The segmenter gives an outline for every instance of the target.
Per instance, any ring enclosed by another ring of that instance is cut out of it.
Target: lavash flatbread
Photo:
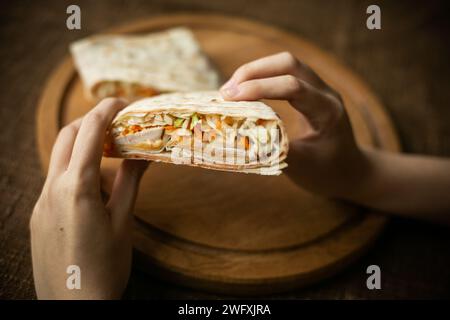
[[[163,146],[169,146],[174,140],[182,135],[182,140],[190,137],[186,145],[180,142],[173,147],[187,154],[182,164],[210,169],[236,172],[253,173],[265,175],[278,175],[287,165],[284,161],[288,152],[288,138],[282,121],[268,105],[257,101],[243,101],[239,102],[225,101],[217,91],[167,94],[140,100],[133,103],[118,113],[113,121],[109,130],[105,155],[115,157],[151,160],[172,163],[178,163],[174,157],[174,149],[169,150]],[[203,141],[202,152],[196,152],[195,145],[196,139]],[[219,149],[212,156],[206,151],[213,147]],[[181,127],[173,128],[179,119],[183,119]],[[168,125],[167,118],[172,118],[174,125]],[[215,138],[208,141],[212,133],[216,133]],[[158,116],[162,119],[163,124],[159,124]],[[158,139],[153,136],[160,134]],[[240,149],[239,142],[243,141]]]
[[[192,32],[188,28],[180,27],[161,32],[144,35],[98,35],[77,41],[70,46],[74,61],[83,81],[86,93],[89,98],[98,99],[108,96],[121,96],[131,99],[138,97],[149,96],[165,92],[181,92],[218,89],[220,78],[218,72],[214,69],[207,57],[202,51]]]

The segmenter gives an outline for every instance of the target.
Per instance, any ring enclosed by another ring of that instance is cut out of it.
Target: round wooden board
[[[386,222],[386,217],[351,205],[333,201],[311,194],[295,185],[284,175],[273,177],[228,173],[181,166],[153,163],[143,178],[135,209],[136,221],[134,242],[140,266],[152,273],[157,271],[168,279],[184,285],[237,294],[271,293],[307,284],[335,273],[356,258],[376,239]],[[253,59],[286,50],[290,51],[313,68],[331,85],[343,95],[359,144],[395,151],[399,151],[399,143],[392,125],[380,103],[364,82],[330,56],[302,38],[270,26],[246,20],[211,14],[178,14],[151,18],[108,31],[120,33],[134,33],[151,32],[182,25],[192,29],[203,48],[226,79],[238,66]],[[81,82],[74,68],[71,58],[67,57],[51,76],[40,101],[37,117],[37,132],[41,161],[45,170],[48,165],[50,152],[58,131],[64,125],[87,112],[94,104],[84,98]],[[302,134],[304,120],[286,102],[270,101],[271,105],[285,122],[291,139]],[[102,172],[109,186],[120,159],[103,159]]]

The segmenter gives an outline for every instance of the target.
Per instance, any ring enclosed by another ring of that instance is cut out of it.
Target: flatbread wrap
[[[284,161],[288,152],[288,138],[282,121],[267,104],[257,101],[244,101],[236,102],[223,100],[218,91],[165,94],[140,100],[131,104],[117,114],[108,130],[104,151],[104,156],[137,159],[142,159],[194,166],[210,169],[268,175],[279,175],[287,165]]]
[[[108,96],[123,97],[132,100],[156,95],[161,93],[209,90],[217,89],[220,81],[218,72],[214,68],[189,29],[183,27],[179,27],[160,32],[143,35],[117,35],[109,34],[93,36],[75,42],[69,47],[82,80],[87,97],[92,100],[97,100]]]

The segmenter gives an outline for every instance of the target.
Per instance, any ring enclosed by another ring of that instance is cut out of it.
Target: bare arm
[[[364,174],[365,178],[359,191],[349,192],[347,199],[382,210],[397,213],[401,215],[424,219],[444,223],[450,225],[450,160],[448,159],[427,156],[396,154],[372,150],[362,150],[368,164]]]
[[[312,129],[304,136],[291,142],[288,161],[289,165],[287,172],[291,179],[303,187],[326,196],[345,199],[374,208],[408,217],[418,218],[443,223],[450,224],[450,160],[428,157],[397,154],[365,149],[358,146],[354,138],[352,128],[339,93],[335,92],[308,67],[289,53],[285,52],[250,62],[238,68],[228,82],[222,87],[221,92],[225,99],[236,100],[278,99],[287,100],[295,109],[306,117]]]

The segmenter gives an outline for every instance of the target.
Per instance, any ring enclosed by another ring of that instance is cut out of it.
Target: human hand
[[[124,160],[117,173],[110,198],[106,203],[102,198],[100,187],[100,169],[105,133],[115,114],[126,105],[119,99],[108,98],[103,100],[82,119],[77,120],[61,130],[53,147],[48,174],[41,194],[35,206],[30,222],[31,240],[34,280],[38,299],[93,299],[120,298],[128,281],[131,265],[131,247],[130,231],[132,220],[131,212],[134,204],[140,179],[147,166],[147,161]],[[69,276],[65,270],[71,265],[79,266],[81,273],[81,290],[66,288],[66,281]]]
[[[310,130],[301,138],[291,141],[288,162],[287,173],[294,181],[312,191],[335,197],[351,197],[351,194],[357,192],[358,180],[363,179],[367,169],[364,153],[360,150],[355,141],[350,123],[340,95],[331,88],[314,73],[315,72],[288,52],[284,52],[253,61],[238,68],[226,84],[220,89],[224,98],[230,100],[248,100],[271,99],[286,100],[298,111],[305,116],[310,125]]]

